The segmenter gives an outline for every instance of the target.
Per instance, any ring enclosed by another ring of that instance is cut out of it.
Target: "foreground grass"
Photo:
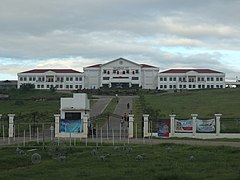
[[[44,151],[39,148],[38,153],[42,155],[42,160],[40,164],[32,164],[30,160],[30,156],[26,155],[25,156],[17,154],[15,148],[12,147],[0,149],[0,179],[226,179],[228,180],[240,178],[240,169],[239,165],[240,161],[240,149],[228,147],[203,147],[184,145],[162,144],[160,145],[140,145],[129,147],[121,145],[113,147],[109,146],[99,147],[96,151],[94,147],[86,147],[82,146],[77,148],[68,148],[68,153],[66,161],[61,161],[54,159],[50,156],[48,148]],[[100,158],[106,154],[106,158]]]

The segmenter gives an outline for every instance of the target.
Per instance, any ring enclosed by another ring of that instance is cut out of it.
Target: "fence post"
[[[1,130],[2,124],[1,120],[2,114],[0,114],[0,133],[1,135]]]
[[[219,136],[220,132],[220,119],[222,115],[223,114],[215,114],[216,122],[216,136]]]
[[[192,118],[192,135],[195,136],[196,136],[196,122],[198,115],[199,114],[191,114]]]
[[[175,119],[176,115],[174,114],[173,114],[168,115],[170,116],[170,137],[173,136],[174,136],[175,132]]]
[[[133,125],[134,119],[134,115],[132,114],[127,115],[129,116],[129,133],[128,131],[129,135],[128,133],[129,138],[133,138],[133,129],[134,129]]]
[[[15,114],[8,114],[9,120],[9,137],[8,135],[9,138],[13,137],[13,134],[14,130],[13,132],[14,118]]]
[[[88,116],[89,115],[85,114],[83,116],[83,133],[84,135],[83,136],[87,138],[88,136]]]
[[[60,118],[60,114],[54,114],[55,120],[55,137],[59,137],[59,124]]]
[[[143,132],[143,137],[148,137],[149,135],[149,126],[148,128],[149,125],[148,120],[149,114],[143,114],[144,125],[143,129],[144,133]]]
[[[31,142],[31,135],[32,137],[31,132],[31,124],[29,124],[29,139]]]

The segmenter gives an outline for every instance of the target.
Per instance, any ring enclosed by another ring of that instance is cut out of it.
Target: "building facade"
[[[84,86],[84,74],[78,71],[70,69],[36,69],[32,70],[19,73],[18,74],[18,87],[19,89],[21,85],[26,83],[30,83],[35,85],[35,89],[49,89],[53,87],[59,90],[67,90],[82,89]]]
[[[166,71],[160,72],[158,67],[145,64],[139,64],[123,58],[119,58],[103,64],[97,64],[83,68],[83,72],[70,69],[36,69],[19,73],[18,74],[18,88],[20,88],[21,84],[28,83],[34,84],[36,89],[48,89],[53,87],[59,90],[93,89],[104,88],[131,88],[154,89],[166,90],[173,89],[194,89],[217,88],[225,88],[225,75],[224,73],[208,69],[171,69]]]
[[[144,64],[138,64],[129,60],[123,58],[119,58],[119,59],[114,60],[104,64],[99,64],[91,66],[84,68],[85,82],[85,88],[88,89],[101,88],[99,87],[112,88],[110,87],[117,88],[129,88],[133,87],[138,88],[140,87],[144,89],[154,89],[158,86],[157,81],[157,77],[159,72],[159,68],[150,65]]]
[[[224,73],[208,69],[169,69],[171,70],[164,71],[159,73],[158,78],[158,89],[162,90],[179,89],[192,89],[221,88],[225,88],[225,75]]]

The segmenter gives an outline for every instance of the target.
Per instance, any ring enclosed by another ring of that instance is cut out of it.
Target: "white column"
[[[83,116],[83,136],[87,138],[88,130],[88,116],[89,115],[85,114]]]
[[[134,115],[132,114],[130,114],[128,115],[129,119],[129,131],[128,136],[129,138],[133,138],[133,129],[134,129],[133,125],[134,119]]]
[[[14,118],[15,114],[8,114],[9,120],[9,136],[10,138],[13,137],[13,132],[14,132],[13,128],[14,124]]]
[[[220,119],[222,115],[223,114],[215,114],[216,122],[216,135],[218,136],[220,133]]]
[[[59,132],[60,134],[59,130],[60,130],[59,126],[60,118],[60,114],[54,114],[55,120],[55,137],[59,137]]]
[[[194,137],[196,134],[196,122],[198,115],[199,114],[191,114],[192,118],[192,133]]]
[[[144,124],[143,131],[144,129],[143,137],[148,137],[149,135],[149,126],[148,128],[149,124],[148,121],[149,123],[148,117],[149,119],[149,114],[143,114],[143,118]]]
[[[0,114],[0,132],[1,134],[1,130],[2,126],[1,128],[2,125],[1,120],[2,114]]]
[[[171,114],[169,115],[170,117],[170,136],[174,136],[175,132],[175,119],[176,115],[175,114]]]

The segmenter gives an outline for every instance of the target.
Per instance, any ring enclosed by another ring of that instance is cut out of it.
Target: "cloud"
[[[18,72],[22,69],[41,67],[72,67],[81,68],[85,66],[97,63],[103,63],[119,57],[124,57],[135,60],[140,63],[144,63],[148,62],[156,66],[168,68],[175,67],[205,67],[206,63],[211,67],[230,72],[237,73],[237,70],[225,65],[222,60],[223,54],[226,55],[226,50],[238,52],[240,49],[240,16],[239,12],[240,6],[240,1],[236,0],[212,0],[207,2],[203,1],[183,0],[109,0],[90,0],[86,1],[74,0],[64,1],[66,0],[2,0],[0,8],[0,59],[4,59],[11,64],[4,64],[0,61],[0,67],[12,68],[8,70],[1,69],[1,73],[5,73],[14,71]],[[180,48],[189,48],[188,53],[171,51],[171,48]],[[200,49],[205,49],[206,53],[195,52]],[[219,55],[218,51],[225,51]],[[19,65],[20,69],[13,67]]]

